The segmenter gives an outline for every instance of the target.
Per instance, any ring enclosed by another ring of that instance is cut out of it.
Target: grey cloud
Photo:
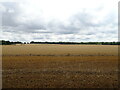
[[[42,25],[34,23],[28,23],[30,24],[26,24],[27,29],[32,30],[37,30],[35,29],[39,30],[37,29],[41,30],[39,29],[45,30],[47,28],[43,25]]]
[[[19,3],[9,2],[7,3],[0,3],[5,9],[2,13],[2,22],[3,30],[7,32],[14,32],[18,33],[19,31],[31,33],[32,32],[34,32],[34,30],[45,30],[46,28],[44,24],[40,19],[36,20],[32,20],[27,22],[22,22],[18,21],[18,17],[19,18],[24,16],[20,16],[22,12],[20,8]]]
[[[71,22],[71,24],[75,26],[77,25],[80,27],[78,28],[86,29],[90,27],[100,26],[98,25],[100,24],[96,24],[92,22],[94,18],[95,17],[89,14],[91,13],[84,12],[80,12],[74,15],[70,18]]]
[[[94,36],[94,38],[109,37],[108,34],[113,38],[116,34],[117,36],[117,31],[115,27],[117,27],[117,23],[115,20],[117,15],[112,12],[108,14],[110,15],[106,15],[105,19],[103,21],[96,23],[93,22],[93,20],[95,20],[97,16],[92,15],[91,13],[85,12],[79,12],[73,15],[68,19],[67,24],[63,21],[57,20],[59,19],[54,19],[50,21],[46,22],[44,22],[44,18],[31,19],[23,21],[19,21],[18,19],[22,17],[27,18],[27,17],[22,16],[21,13],[22,13],[21,9],[19,5],[19,3],[2,3],[0,4],[6,8],[4,9],[2,14],[3,16],[2,18],[3,32],[13,33],[15,34],[16,32],[16,36],[12,36],[15,37],[13,38],[15,41],[15,38],[20,40],[25,40],[25,38],[20,34],[24,34],[24,35],[37,33],[38,34],[42,34],[42,37],[36,36],[37,37],[32,37],[32,35],[30,36],[34,39],[46,39],[50,40],[52,39],[50,35],[47,35],[48,33],[54,35],[52,34],[59,35],[61,36],[59,38],[63,39],[76,40],[81,40],[85,41],[89,40],[93,40],[93,37],[91,36]],[[80,38],[73,37],[71,34],[76,35],[76,34],[79,35]],[[62,35],[68,35],[71,37],[62,37]],[[81,35],[86,35],[86,37],[81,38]],[[103,35],[103,34],[105,35],[100,37],[100,35]],[[109,29],[110,28],[112,29]],[[17,38],[16,37],[17,35]]]
[[[68,19],[69,24],[65,24],[65,23],[58,20],[51,20],[50,22],[46,22],[46,23],[40,19],[37,20],[37,19],[26,22],[20,22],[16,19],[20,17],[19,14],[23,13],[21,11],[18,3],[3,3],[3,6],[6,7],[6,11],[3,14],[2,20],[3,22],[2,21],[3,26],[9,27],[8,26],[12,28],[10,29],[14,29],[9,31],[14,32],[16,31],[16,33],[20,31],[30,33],[37,33],[36,29],[37,30],[46,30],[45,34],[47,31],[52,32],[58,34],[74,34],[78,33],[82,31],[86,31],[86,35],[88,31],[89,32],[90,29],[91,31],[91,27],[95,28],[95,27],[99,28],[100,27],[105,26],[112,22],[115,17],[113,13],[111,16],[106,17],[106,19],[104,21],[97,24],[92,22],[97,16],[95,17],[93,16],[89,13],[82,11],[84,12],[80,12],[70,17],[69,21]],[[9,10],[13,10],[15,12],[9,12]],[[6,31],[8,31],[7,29]]]
[[[5,26],[13,26],[14,27],[18,25],[19,24],[16,20],[17,17],[20,11],[18,5],[17,7],[17,3],[12,3],[14,2],[10,3],[1,3],[3,7],[4,5],[5,10],[6,11],[2,12],[2,25]]]
[[[47,28],[48,26],[48,30],[49,29],[53,32],[57,34],[74,34],[79,32],[79,29],[70,24],[66,24],[63,22],[58,21],[60,20],[56,21],[52,20],[54,21],[51,21],[49,22]],[[71,23],[71,22],[70,21],[70,23]]]
[[[44,39],[43,37],[42,37],[36,37],[32,39],[39,39],[37,40]]]

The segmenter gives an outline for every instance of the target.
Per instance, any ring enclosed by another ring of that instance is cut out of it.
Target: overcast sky
[[[11,0],[0,0],[0,17],[1,22],[0,29],[2,32],[0,35],[0,39],[4,40],[17,41],[28,41],[26,42],[33,41],[69,41],[74,42],[72,41],[81,42],[87,42],[92,41],[90,42],[97,41],[117,41],[118,39],[118,1],[120,0]]]

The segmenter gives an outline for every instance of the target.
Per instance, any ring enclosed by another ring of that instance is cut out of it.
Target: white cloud
[[[80,41],[78,42],[85,41],[117,41],[118,34],[118,30],[117,26],[118,22],[118,9],[117,11],[118,5],[118,0],[67,0],[19,0],[15,0],[15,2],[5,2],[5,1],[0,3],[0,15],[2,12],[2,26],[1,31],[3,32],[1,36],[0,37],[1,39],[18,41],[16,40],[27,41],[35,40],[40,41]]]

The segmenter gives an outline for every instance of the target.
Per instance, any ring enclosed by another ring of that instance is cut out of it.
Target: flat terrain
[[[3,51],[2,56],[3,76],[3,88],[54,88],[116,88],[118,85],[118,46],[116,45],[51,45],[47,44],[37,45],[32,44],[34,45],[3,45],[2,47]]]

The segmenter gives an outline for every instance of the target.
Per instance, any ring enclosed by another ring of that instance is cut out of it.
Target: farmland
[[[44,44],[29,44],[23,45],[25,44],[19,45],[20,44],[16,45],[3,45],[2,48],[2,57],[3,77],[2,75],[3,83],[3,88],[116,88],[118,85],[118,45],[74,45]]]

